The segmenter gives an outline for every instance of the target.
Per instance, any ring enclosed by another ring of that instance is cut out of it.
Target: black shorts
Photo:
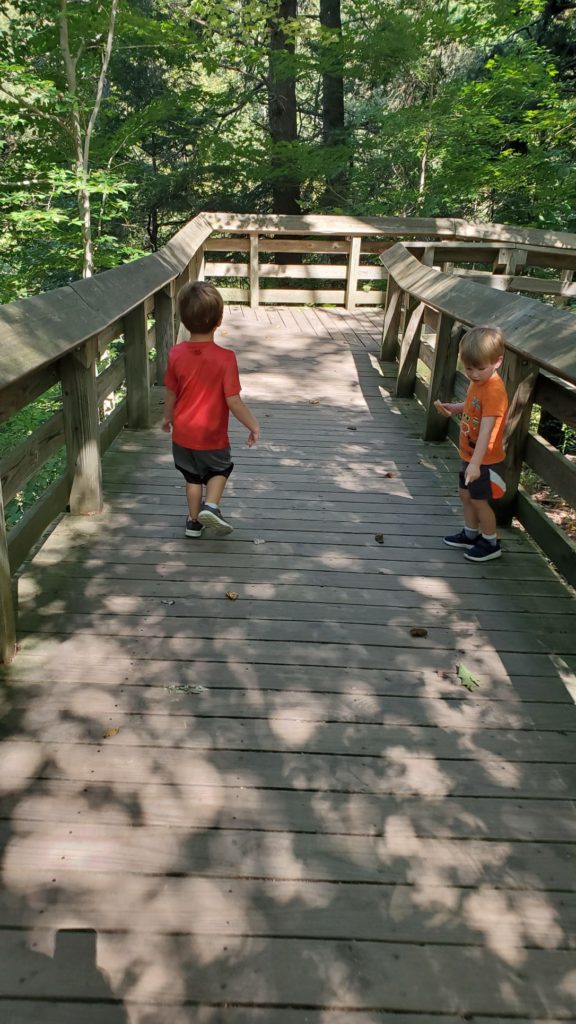
[[[188,449],[173,443],[172,446],[175,466],[183,475],[187,482],[195,484],[206,484],[212,477],[219,476],[229,477],[233,469],[234,464],[230,461],[230,448],[214,450],[198,450]]]
[[[502,475],[504,464],[486,465],[480,465],[480,476],[468,486],[465,482],[465,474],[468,464],[463,460],[459,474],[459,484],[460,488],[469,492],[470,497],[474,500],[494,500],[503,497],[506,491],[506,484]]]

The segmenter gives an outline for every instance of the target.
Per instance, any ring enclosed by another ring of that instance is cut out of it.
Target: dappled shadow
[[[79,953],[69,944],[66,969],[56,976],[26,968],[22,1004],[8,1006],[18,1024],[47,999],[64,1008],[59,1022],[82,1020],[78,1000],[89,1000],[95,1024],[124,1019],[133,1024],[253,1024],[375,1024],[383,1011],[401,1011],[405,1022],[452,1024],[454,1016],[569,1017],[575,1000],[573,854],[576,837],[576,713],[561,680],[570,673],[574,653],[573,600],[524,537],[509,533],[502,562],[472,567],[440,542],[452,515],[454,483],[446,447],[423,445],[373,365],[369,343],[354,346],[345,317],[324,319],[333,338],[264,321],[225,323],[223,342],[237,347],[248,402],[257,408],[265,433],[259,451],[245,450],[242,432],[235,432],[236,469],[226,504],[237,526],[229,539],[184,540],[182,493],[164,434],[122,434],[105,459],[107,514],[98,518],[62,521],[20,581],[22,649],[9,673],[12,710],[4,717],[1,759],[5,948],[25,965],[36,941],[45,958],[55,934],[69,928],[97,935],[96,972],[77,970]],[[463,688],[457,669],[464,664],[473,676],[473,693]]]

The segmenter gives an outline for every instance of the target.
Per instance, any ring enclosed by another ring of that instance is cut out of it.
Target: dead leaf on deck
[[[308,404],[317,405],[315,404],[320,404],[320,400],[318,399],[314,399],[312,400],[308,400]]]
[[[457,673],[462,685],[471,691],[480,686],[480,682],[466,666],[462,662],[458,666]]]
[[[348,426],[347,429],[351,431],[356,431],[357,429],[357,427],[355,426]]]
[[[428,637],[428,629],[421,627],[412,627],[410,630],[410,635],[413,637]]]
[[[389,471],[385,473],[385,477],[391,479],[396,477],[397,475],[395,472]]]
[[[256,545],[261,545],[266,543],[265,539],[263,538],[255,538],[252,542]]]
[[[234,601],[238,599],[239,595],[237,592],[229,591],[230,592],[226,592],[226,596],[229,600]]]
[[[103,735],[103,738],[109,738],[114,736],[118,734],[120,730],[119,728],[113,728],[106,730]]]
[[[175,601],[171,599],[162,599],[161,602],[162,604],[171,606],[175,604]]]
[[[383,533],[377,533],[374,538],[377,543],[382,544],[384,543],[384,537]]]

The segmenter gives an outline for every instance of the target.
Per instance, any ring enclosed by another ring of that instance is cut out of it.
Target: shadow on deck
[[[576,641],[573,597],[522,531],[505,531],[505,558],[479,567],[442,545],[442,535],[458,521],[454,449],[420,441],[416,403],[395,401],[375,362],[381,317],[373,311],[230,309],[219,341],[237,349],[246,399],[262,421],[263,439],[257,451],[243,448],[244,429],[233,429],[236,466],[224,506],[236,525],[230,538],[185,540],[183,488],[172,466],[169,440],[158,430],[121,434],[104,460],[106,511],[99,518],[61,520],[19,580],[21,650],[7,678],[7,704],[0,754],[2,855],[0,1007],[11,1024],[191,1024],[452,1024],[463,1019],[575,1019],[576,715],[570,693]],[[457,673],[463,666],[472,676],[470,693]]]

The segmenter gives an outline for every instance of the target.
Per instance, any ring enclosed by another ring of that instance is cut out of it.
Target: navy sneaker
[[[204,528],[202,524],[198,521],[193,520],[187,517],[186,524],[185,536],[193,538],[199,538],[202,534]]]
[[[502,554],[501,546],[499,540],[494,544],[487,540],[481,535],[480,535],[471,550],[465,552],[465,557],[469,560],[476,562],[483,562],[495,559],[500,558]]]
[[[226,521],[218,507],[214,507],[208,506],[204,503],[201,508],[198,518],[200,522],[203,526],[209,527],[215,532],[222,535],[227,534],[233,531],[232,525]]]
[[[474,538],[470,538],[463,528],[458,534],[450,535],[443,538],[445,545],[456,548],[465,549],[473,548],[477,542],[478,538],[478,533]]]

